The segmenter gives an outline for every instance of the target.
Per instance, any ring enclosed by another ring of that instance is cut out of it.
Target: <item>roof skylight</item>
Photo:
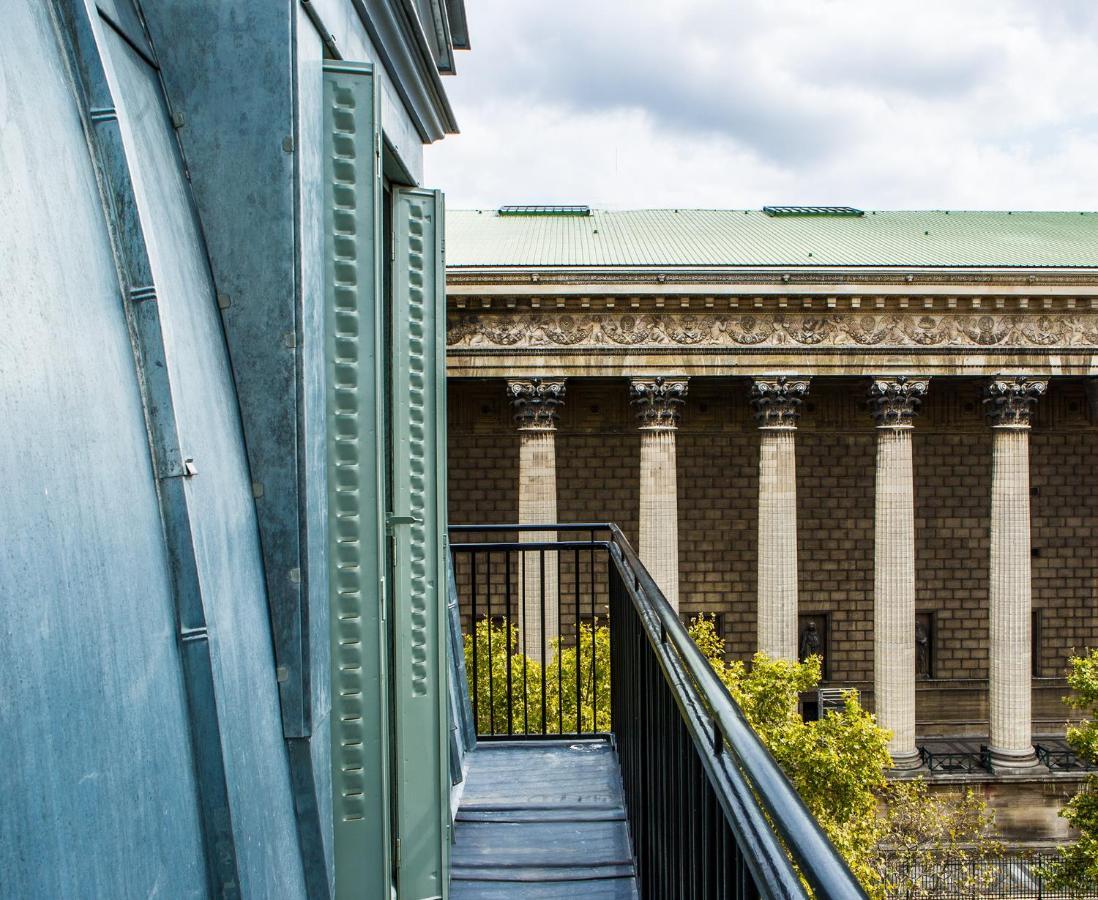
[[[506,205],[498,207],[498,216],[589,216],[591,212],[590,207],[586,205]]]
[[[842,206],[765,206],[762,211],[772,217],[816,216],[823,217],[831,216],[848,217],[859,217],[864,216],[864,211],[852,207]]]

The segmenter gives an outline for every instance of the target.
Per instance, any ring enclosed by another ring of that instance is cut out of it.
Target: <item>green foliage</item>
[[[925,780],[920,779],[891,782],[882,794],[886,807],[876,865],[881,885],[889,897],[897,896],[917,900],[931,900],[946,893],[982,896],[981,891],[993,885],[996,874],[994,862],[1004,850],[993,834],[993,817],[982,797],[971,789],[964,792],[931,793]]]
[[[555,639],[551,643],[551,659],[545,667],[544,720],[542,701],[543,665],[521,652],[518,628],[482,620],[476,626],[476,658],[474,666],[473,640],[467,632],[464,637],[467,676],[475,699],[477,734],[508,734],[508,706],[513,710],[512,734],[541,733],[543,723],[549,733],[606,732],[610,731],[609,629],[603,625],[580,624],[580,648],[577,654],[574,636]],[[579,705],[577,714],[577,680],[579,688]]]
[[[889,782],[884,775],[892,763],[887,748],[890,732],[877,726],[873,716],[861,707],[856,690],[844,694],[844,707],[813,722],[804,723],[798,709],[799,694],[817,688],[821,675],[821,659],[812,656],[803,663],[771,659],[759,652],[748,667],[742,662],[724,660],[724,644],[711,619],[700,615],[689,624],[690,633],[752,725],[870,896],[878,900],[891,896],[932,899],[945,881],[973,892],[992,879],[991,860],[1002,850],[992,837],[992,817],[985,802],[972,791],[960,796],[931,794],[923,780]]]
[[[821,660],[815,656],[802,663],[771,659],[760,653],[748,664],[725,660],[725,644],[711,619],[702,615],[690,621],[689,632],[752,725],[873,900],[889,897],[931,898],[948,870],[950,883],[976,892],[990,876],[990,868],[981,864],[1000,851],[991,836],[992,819],[983,800],[972,792],[962,795],[932,795],[922,780],[889,783],[884,775],[892,763],[886,748],[890,736],[860,704],[856,690],[844,694],[844,706],[815,722],[803,722],[798,707],[800,693],[815,689],[821,677]],[[507,733],[508,697],[514,710],[513,733],[542,732],[542,665],[521,653],[518,629],[481,620],[476,626],[477,644],[475,675],[472,638],[465,636],[466,670],[477,699],[477,733]],[[578,660],[574,636],[553,640],[551,660],[545,667],[545,725],[548,732],[610,731],[610,637],[607,625],[592,625],[581,624]],[[1089,661],[1088,707],[1098,706],[1098,658]],[[1098,795],[1095,791],[1089,814],[1098,835]],[[1098,858],[1098,842],[1088,852],[1091,867]],[[1085,740],[1098,747],[1098,736],[1091,730]],[[580,694],[578,720],[576,698],[577,680]]]
[[[1087,779],[1083,787],[1060,813],[1078,830],[1079,836],[1076,841],[1060,850],[1059,858],[1048,866],[1044,873],[1053,887],[1068,890],[1093,890],[1098,883],[1098,776],[1091,774]],[[1067,730],[1067,740],[1077,755],[1091,763],[1098,763],[1098,724],[1094,720],[1098,707],[1098,650],[1092,650],[1085,656],[1071,658],[1068,682],[1074,693],[1064,698],[1068,705],[1091,716]]]
[[[717,635],[713,620],[702,616],[691,621],[688,631],[710,661],[751,724],[866,889],[875,892],[880,881],[875,862],[875,848],[883,829],[877,814],[878,794],[885,786],[884,770],[892,764],[886,748],[890,733],[878,727],[872,716],[861,707],[856,691],[847,692],[843,709],[829,713],[816,722],[804,722],[798,708],[799,693],[816,688],[821,676],[821,661],[817,656],[801,662],[771,659],[762,653],[756,654],[749,669],[742,661],[725,662],[723,640]]]

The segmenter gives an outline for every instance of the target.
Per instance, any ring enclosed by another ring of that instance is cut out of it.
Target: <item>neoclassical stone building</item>
[[[858,687],[894,736],[891,749],[898,767],[920,765],[919,747],[935,738],[956,737],[987,745],[995,773],[1037,772],[1034,743],[1064,731],[1065,660],[1098,640],[1098,215],[1073,213],[867,213],[841,208],[772,208],[765,211],[662,210],[618,212],[532,208],[522,210],[451,212],[448,224],[448,369],[450,380],[450,513],[452,521],[619,521],[680,613],[712,612],[735,655],[823,653],[829,684]]]

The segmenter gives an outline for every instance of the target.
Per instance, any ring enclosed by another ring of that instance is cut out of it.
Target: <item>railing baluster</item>
[[[539,590],[541,670],[541,732],[543,736],[547,734],[547,671],[549,667],[547,642],[546,605],[545,551],[543,549],[538,551],[539,565]]]
[[[478,593],[477,586],[477,573],[478,553],[474,552],[470,554],[471,570],[471,623],[473,638],[472,670],[473,678],[472,704],[473,710],[473,719],[479,733],[481,727],[479,712],[479,704],[480,684],[478,672],[478,666],[480,653],[477,608]]]
[[[526,586],[526,567],[528,563],[526,551],[522,551],[520,558],[520,613],[523,679],[523,735],[530,734],[528,717],[529,713],[528,664],[528,643],[527,632],[528,624]]]
[[[595,603],[595,559],[593,551],[590,556],[589,571],[590,575],[591,631],[591,685],[592,707],[592,732],[598,732],[598,680],[596,632],[597,618]],[[592,531],[591,540],[594,540]]]
[[[507,549],[504,553],[504,580],[506,639],[507,653],[505,663],[506,668],[507,708],[507,730],[508,736],[513,736],[513,700],[512,659],[513,655],[511,646],[512,634],[511,563],[511,551]]]
[[[580,605],[580,551],[577,547],[574,551],[574,569],[573,573],[575,616],[575,683],[576,732],[582,735],[584,731],[583,726],[581,698],[582,674],[582,654],[581,641],[582,635],[580,625],[581,616]]]
[[[495,674],[493,649],[492,645],[494,625],[492,619],[492,554],[490,550],[485,554],[486,569],[485,573],[487,593],[487,610],[485,614],[487,637],[488,671],[489,731],[493,736],[496,732],[495,723],[494,688],[494,678]]]

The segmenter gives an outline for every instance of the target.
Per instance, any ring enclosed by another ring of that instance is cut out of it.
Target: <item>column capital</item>
[[[899,427],[910,427],[929,388],[929,378],[918,376],[875,377],[869,384],[868,398],[871,412],[878,428]]]
[[[514,419],[520,431],[555,431],[560,407],[563,403],[565,395],[565,378],[543,378],[535,377],[523,379],[508,379],[506,388],[508,397],[514,410]]]
[[[636,407],[636,413],[641,430],[655,430],[672,431],[677,428],[688,387],[688,379],[684,377],[668,377],[659,376],[650,378],[631,378],[629,391],[632,404]]]
[[[799,408],[809,390],[810,378],[795,376],[778,376],[774,377],[757,377],[753,379],[751,391],[751,404],[754,410],[757,422],[760,428],[780,428],[791,429],[795,428],[799,414]]]
[[[1019,376],[1009,376],[990,380],[985,384],[983,401],[985,413],[993,427],[1029,428],[1037,401],[1047,391],[1048,379],[1041,377]]]

